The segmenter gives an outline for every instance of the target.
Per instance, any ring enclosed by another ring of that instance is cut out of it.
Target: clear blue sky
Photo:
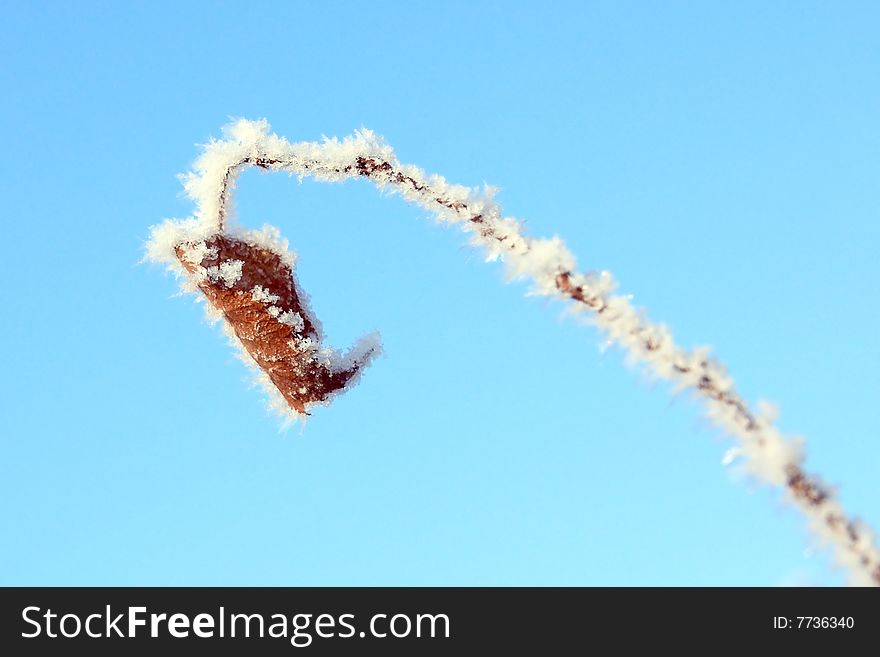
[[[282,433],[220,332],[159,268],[138,264],[150,224],[192,212],[175,177],[230,117],[266,118],[292,141],[371,128],[388,138],[400,157],[462,184],[498,184],[506,212],[526,220],[531,235],[562,235],[585,269],[609,269],[654,319],[666,321],[683,345],[711,344],[748,399],[779,402],[782,430],[808,438],[808,468],[826,475],[850,510],[880,528],[877,300],[880,191],[880,9],[876,3],[725,2],[719,3],[197,3],[4,3],[0,23],[4,204],[0,339],[3,346],[0,583],[117,585],[568,584],[759,585],[843,582],[822,553],[811,553],[802,521],[775,493],[753,486],[719,463],[729,443],[701,420],[699,404],[647,381],[613,351],[601,354],[594,329],[560,317],[561,307],[536,300],[465,246],[465,237],[362,181],[333,186],[249,172],[240,181],[237,209],[245,225],[276,224],[300,253],[299,274],[334,347],[345,347],[366,330],[381,330],[387,353],[352,390],[301,428]]]

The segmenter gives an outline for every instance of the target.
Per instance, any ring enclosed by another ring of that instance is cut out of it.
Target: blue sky
[[[506,211],[524,220],[531,235],[562,235],[585,269],[606,269],[685,345],[709,344],[728,366],[745,398],[778,401],[783,431],[807,437],[809,470],[823,473],[852,512],[880,528],[877,487],[880,341],[876,339],[880,186],[879,10],[875,3],[505,3],[27,3],[5,3],[0,24],[4,206],[0,341],[5,346],[0,398],[3,474],[0,478],[0,584],[276,585],[411,584],[761,585],[844,582],[821,551],[811,550],[802,521],[774,492],[758,488],[719,463],[729,443],[703,421],[697,402],[644,379],[613,351],[602,354],[594,329],[561,317],[561,307],[531,298],[465,245],[465,236],[361,181],[334,186],[248,171],[236,196],[241,223],[277,225],[300,253],[299,276],[334,347],[346,347],[366,330],[380,329],[387,351],[355,388],[301,427],[282,433],[221,334],[159,268],[138,264],[150,224],[192,212],[176,177],[230,117],[266,118],[293,142],[369,127],[388,138],[400,157],[462,184],[498,184]]]

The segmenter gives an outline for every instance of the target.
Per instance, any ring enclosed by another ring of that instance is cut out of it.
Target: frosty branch
[[[559,238],[541,239],[525,236],[518,221],[504,216],[490,189],[478,190],[448,183],[444,178],[398,162],[391,148],[367,130],[343,140],[292,143],[269,132],[268,123],[241,120],[227,128],[226,139],[210,142],[183,184],[197,205],[194,216],[184,221],[168,221],[152,229],[147,256],[182,274],[188,287],[201,289],[225,318],[227,331],[260,369],[259,375],[277,406],[303,413],[311,403],[325,403],[353,379],[378,350],[378,343],[366,341],[344,358],[319,348],[320,330],[294,280],[281,306],[270,306],[252,279],[242,284],[241,260],[219,257],[217,240],[232,240],[240,253],[255,248],[261,257],[277,258],[280,263],[276,278],[292,276],[294,257],[274,229],[246,230],[230,222],[231,197],[238,174],[248,166],[326,181],[364,178],[434,213],[438,220],[459,225],[471,235],[473,245],[484,249],[489,260],[504,260],[511,277],[531,279],[536,293],[570,302],[573,311],[585,313],[612,341],[657,378],[671,382],[676,390],[690,390],[703,400],[710,420],[737,442],[729,457],[740,459],[751,474],[763,482],[783,489],[791,502],[804,514],[814,535],[832,545],[838,561],[848,569],[854,584],[880,585],[880,553],[868,528],[846,514],[833,490],[803,468],[802,440],[784,438],[775,426],[772,409],[761,405],[754,411],[737,392],[725,368],[704,349],[688,350],[676,345],[667,327],[651,322],[622,295],[615,294],[616,283],[608,272],[579,273],[573,256]],[[274,308],[273,318],[288,316],[286,333],[262,315]],[[238,295],[225,306],[217,306],[213,298],[230,291]],[[289,363],[291,358],[303,361],[278,374],[277,363]],[[274,348],[259,350],[273,339]],[[274,292],[266,298],[285,296]]]

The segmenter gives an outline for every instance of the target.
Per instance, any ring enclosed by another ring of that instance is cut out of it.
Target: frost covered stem
[[[219,198],[218,226],[221,233],[225,229],[228,212],[229,202],[234,180],[242,168],[249,165],[266,170],[276,169],[280,170],[297,165],[296,161],[265,157],[246,157],[228,167],[224,173]],[[393,173],[393,183],[409,185],[416,192],[424,192],[429,188],[410,176],[394,171],[390,163],[373,158],[357,157],[354,166],[349,164],[343,167],[330,167],[325,169],[337,175],[348,175],[354,171],[358,176],[375,177],[377,173]],[[436,196],[433,201],[446,208],[456,210],[467,209],[466,204],[456,201],[449,201]],[[311,167],[309,163],[301,163],[300,167],[304,173],[318,169],[321,165]],[[473,223],[479,223],[483,220],[479,214],[470,218]]]
[[[185,181],[187,191],[198,207],[186,230],[198,233],[229,229],[229,210],[235,178],[247,165],[330,181],[361,177],[434,213],[439,220],[459,225],[472,235],[472,244],[485,250],[488,260],[503,259],[511,277],[531,280],[537,294],[570,302],[572,311],[585,313],[633,362],[641,365],[653,376],[670,382],[676,390],[690,390],[703,400],[710,421],[737,441],[729,456],[740,459],[756,479],[784,490],[789,501],[803,513],[814,536],[832,546],[837,560],[848,569],[853,584],[880,585],[880,554],[869,529],[847,515],[833,489],[803,469],[803,441],[784,437],[775,426],[773,410],[760,406],[754,411],[738,394],[726,369],[703,348],[688,350],[677,345],[666,326],[652,322],[623,295],[615,294],[616,284],[609,272],[578,273],[574,257],[559,238],[541,239],[526,236],[519,221],[504,215],[490,188],[482,191],[448,183],[444,178],[398,162],[392,149],[369,131],[361,131],[343,140],[329,139],[319,143],[292,143],[269,132],[268,123],[241,120],[227,128],[227,139],[210,143]],[[175,267],[177,259],[167,253],[181,229],[174,222],[155,227],[147,256]]]
[[[247,157],[238,162],[228,166],[223,176],[219,197],[219,203],[218,224],[219,232],[223,232],[226,226],[229,202],[229,197],[232,190],[232,183],[237,176],[240,169],[247,165],[251,165],[264,169],[269,169],[275,166],[284,166],[280,160],[268,158],[251,157]]]

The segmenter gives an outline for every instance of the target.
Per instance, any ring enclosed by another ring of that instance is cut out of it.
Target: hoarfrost
[[[428,175],[416,166],[399,163],[390,147],[370,130],[361,130],[341,140],[334,138],[316,142],[292,143],[270,132],[269,122],[240,119],[225,127],[223,139],[208,142],[190,172],[181,177],[187,194],[197,205],[193,216],[180,221],[169,220],[151,228],[145,259],[164,264],[186,279],[173,248],[184,243],[191,244],[189,258],[200,258],[200,242],[219,231],[230,233],[277,254],[292,267],[295,257],[276,229],[266,226],[257,231],[242,229],[231,222],[231,198],[237,175],[248,165],[331,182],[366,177],[381,190],[402,195],[404,199],[434,213],[438,220],[458,225],[470,235],[472,244],[482,249],[487,260],[504,260],[509,277],[531,279],[534,293],[568,301],[576,312],[587,313],[608,341],[620,346],[630,362],[643,364],[653,376],[669,382],[674,390],[690,390],[703,401],[710,421],[737,441],[725,460],[741,462],[760,481],[783,488],[806,517],[815,536],[832,544],[838,560],[850,570],[854,583],[880,584],[880,554],[868,530],[847,517],[832,491],[801,469],[804,458],[802,440],[784,437],[773,425],[776,416],[761,405],[756,413],[737,393],[732,377],[705,349],[687,350],[677,345],[666,326],[654,323],[632,305],[630,297],[615,294],[616,283],[609,272],[577,273],[574,258],[560,238],[536,239],[523,234],[520,221],[504,216],[491,188],[478,189],[451,184],[439,175]],[[326,356],[332,361],[355,363],[379,352],[378,338],[368,338],[345,356]],[[211,274],[232,286],[241,272],[231,263],[225,263]],[[264,372],[257,375],[269,393],[274,408],[285,406]],[[320,348],[307,339],[299,345]],[[271,294],[258,299],[272,304]],[[297,319],[285,316],[286,323]]]

